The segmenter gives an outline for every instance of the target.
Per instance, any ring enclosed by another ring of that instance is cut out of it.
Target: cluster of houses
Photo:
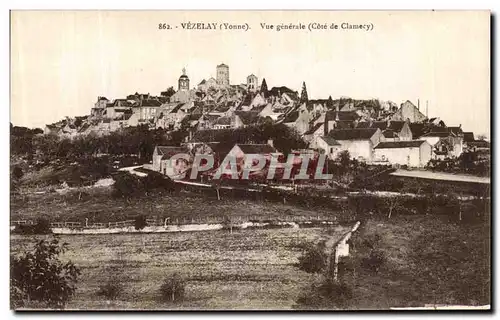
[[[229,66],[221,64],[216,67],[216,78],[204,79],[192,89],[185,68],[179,78],[177,90],[170,89],[163,92],[158,96],[136,93],[121,99],[110,100],[99,96],[89,116],[64,119],[57,123],[46,126],[45,133],[52,133],[71,138],[83,134],[106,134],[123,128],[145,125],[150,129],[185,130],[192,133],[205,130],[239,129],[265,122],[281,123],[296,130],[308,144],[310,150],[325,154],[334,160],[340,152],[347,150],[353,158],[370,163],[387,163],[419,167],[425,166],[430,159],[457,157],[466,149],[489,148],[489,144],[475,139],[472,132],[464,132],[460,126],[450,128],[439,118],[429,118],[420,111],[420,103],[415,106],[410,100],[398,105],[391,101],[371,100],[356,100],[348,98],[308,100],[304,82],[301,94],[285,86],[268,88],[265,78],[261,83],[255,75],[249,75],[244,84],[232,85],[229,78]],[[187,141],[183,148],[195,146],[218,153],[213,141]],[[268,144],[253,145],[252,150],[270,151]],[[153,161],[155,170],[164,171],[159,164],[159,150]],[[228,152],[235,145],[222,148]],[[170,152],[166,152],[161,159],[167,159]],[[169,151],[171,147],[157,147]]]

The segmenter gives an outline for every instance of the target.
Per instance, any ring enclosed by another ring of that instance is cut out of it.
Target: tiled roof
[[[336,140],[367,140],[371,138],[377,131],[379,129],[373,128],[370,128],[366,129],[344,129],[336,130],[338,129],[333,130],[328,133],[328,137],[334,138]]]
[[[390,126],[389,124],[388,129],[395,130],[393,131],[399,132],[401,131],[405,123],[405,121],[390,121]]]
[[[361,117],[354,111],[327,111],[325,117],[326,121],[331,120],[336,120],[338,115],[338,120],[345,120],[352,121],[357,120]]]
[[[393,138],[397,137],[397,135],[394,130],[388,129],[382,132],[385,138]]]
[[[325,141],[327,144],[327,145],[331,146],[335,146],[342,145],[339,142],[332,138],[327,136],[322,136],[321,139]]]
[[[177,113],[181,108],[184,104],[185,103],[180,103],[176,105],[170,112],[171,113]]]
[[[235,111],[235,115],[237,115],[243,123],[243,124],[248,125],[253,124],[257,122],[259,118],[259,116],[258,112],[248,111]]]
[[[438,137],[443,138],[452,136],[456,136],[453,133],[449,132],[430,132],[425,134],[424,134],[420,137]]]
[[[410,123],[409,126],[412,133],[413,138],[417,138],[428,132],[429,129],[428,128],[425,123]]]
[[[187,153],[188,150],[187,149],[183,147],[167,146],[157,146],[158,154],[161,155],[162,155],[162,160],[171,158],[174,155],[180,153]]]
[[[199,120],[199,119],[201,116],[200,112],[195,114],[190,114],[186,116],[183,120],[184,121],[194,121]]]
[[[412,148],[419,147],[426,141],[424,140],[412,140],[410,141],[404,141],[384,142],[380,142],[376,147],[375,145],[374,149],[383,149],[404,148]]]
[[[472,132],[464,132],[464,141],[466,142],[470,142],[474,141],[474,133]]]
[[[146,106],[152,106],[156,107],[161,106],[161,102],[157,100],[153,99],[146,99],[141,101],[141,106],[145,107]]]
[[[246,154],[263,154],[276,153],[277,151],[275,148],[267,144],[237,144],[238,147]]]
[[[218,118],[214,124],[217,125],[231,125],[231,118],[227,116],[223,116],[223,117]]]
[[[482,140],[474,140],[476,141],[469,142],[468,145],[469,146],[475,147],[490,148],[490,142]]]
[[[298,118],[300,114],[299,111],[293,111],[287,114],[286,114],[283,122],[286,123],[290,123],[295,122]]]
[[[318,123],[312,127],[304,133],[306,135],[313,134],[324,124],[322,123]]]
[[[348,121],[338,120],[340,121],[336,121],[336,129],[353,129],[355,128],[355,124],[354,121]]]
[[[451,132],[456,135],[462,134],[463,133],[463,129],[462,131],[461,127],[447,127],[447,130],[448,128],[449,132]]]

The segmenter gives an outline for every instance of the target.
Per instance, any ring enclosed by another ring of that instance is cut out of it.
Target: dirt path
[[[409,171],[400,169],[390,174],[395,176],[410,177],[428,179],[440,180],[453,181],[468,182],[475,183],[490,184],[490,177],[483,177],[473,176],[462,174],[455,174],[439,172],[423,171]]]

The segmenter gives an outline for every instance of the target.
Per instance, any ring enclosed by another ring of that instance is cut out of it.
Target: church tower
[[[186,70],[184,67],[182,71],[183,72],[178,81],[178,91],[189,91],[189,79],[187,75],[186,74]]]
[[[223,63],[216,67],[216,81],[217,85],[222,86],[229,86],[229,66]]]

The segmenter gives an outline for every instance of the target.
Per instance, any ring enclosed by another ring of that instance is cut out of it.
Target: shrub
[[[102,285],[99,289],[97,293],[98,296],[102,296],[109,300],[115,300],[123,291],[123,285],[121,284],[119,279],[114,278],[104,285]]]
[[[314,283],[299,296],[294,307],[297,309],[344,309],[348,307],[350,302],[353,297],[353,290],[349,285],[343,282],[338,282],[330,278],[326,278],[318,283]]]
[[[147,225],[146,217],[142,215],[138,216],[135,219],[134,225],[136,230],[140,230],[144,229]]]
[[[140,178],[131,174],[125,173],[119,173],[114,176],[115,183],[113,185],[113,195],[119,197],[130,197],[141,193],[144,191],[144,187]]]
[[[184,298],[185,290],[185,281],[176,273],[166,278],[160,288],[160,295],[163,301],[173,302],[181,300]]]
[[[29,235],[38,234],[51,234],[52,232],[49,221],[47,219],[41,218],[37,220],[36,224],[32,225],[18,225],[13,231],[13,233],[18,234],[25,234]]]
[[[21,179],[23,177],[24,173],[21,167],[17,166],[16,165],[13,169],[12,174],[14,179],[17,180]]]
[[[385,254],[381,251],[376,249],[372,249],[368,257],[364,257],[362,260],[361,264],[364,268],[373,272],[378,272],[382,265],[385,263],[386,259]]]
[[[38,302],[52,308],[63,308],[75,292],[76,288],[77,279],[80,274],[80,270],[71,262],[62,263],[59,259],[59,255],[67,249],[67,243],[60,245],[58,239],[55,238],[51,241],[41,240],[36,244],[33,252],[28,252],[19,257],[15,257],[11,256],[10,270],[11,278],[11,304],[12,308],[30,307],[29,303],[33,302]]]
[[[327,260],[327,256],[322,246],[312,245],[310,244],[305,246],[303,255],[299,257],[299,264],[298,262],[299,269],[309,273],[317,273],[323,270],[326,266]]]
[[[144,186],[146,191],[159,190],[165,190],[171,192],[175,190],[175,183],[169,178],[157,172],[152,171],[152,172],[147,173],[149,174],[144,178]]]

